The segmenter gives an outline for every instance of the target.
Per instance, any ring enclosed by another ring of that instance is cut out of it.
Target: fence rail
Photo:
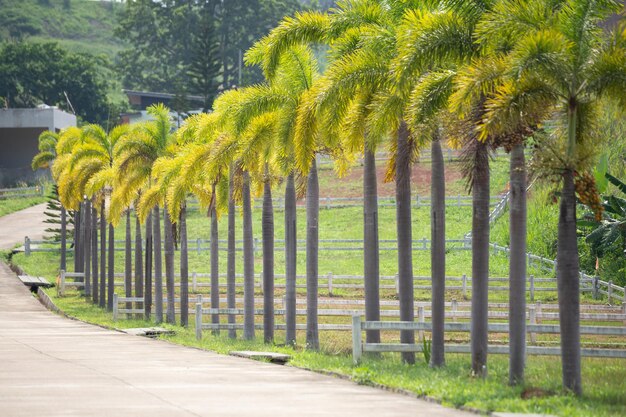
[[[220,321],[219,316],[240,316],[244,314],[244,308],[205,308],[204,304],[210,303],[210,298],[198,294],[189,296],[189,306],[188,314],[193,315],[210,315],[213,322],[209,325],[203,324],[203,329],[218,330],[227,328]],[[620,307],[615,307],[608,309],[604,306],[597,306],[589,305],[584,307],[580,317],[582,321],[596,323],[601,322],[626,324],[626,302]],[[354,304],[347,301],[363,301],[361,300],[320,300],[319,305],[328,307],[318,308],[317,316],[343,317],[347,320],[354,315],[363,316],[364,312],[362,308],[363,304]],[[445,303],[445,317],[449,326],[449,331],[465,331],[456,329],[458,325],[468,326],[471,316],[470,303],[459,303],[455,300]],[[533,325],[539,324],[544,321],[559,322],[559,314],[555,310],[558,305],[547,305],[539,303],[527,305],[526,318]],[[124,297],[114,294],[114,320],[118,319],[120,314],[144,313],[143,309],[131,308],[129,303],[144,303],[144,297]],[[488,317],[492,320],[508,320],[508,303],[490,303]],[[589,334],[596,334],[621,336],[624,331],[622,327],[610,326],[594,330],[597,326],[580,326]],[[415,302],[414,318],[423,324],[425,319],[431,317],[430,302]],[[399,303],[396,301],[393,309],[384,308],[379,311],[382,318],[400,318]],[[280,317],[286,314],[285,299],[274,298],[274,315]],[[352,329],[349,324],[334,323],[325,325],[323,329],[339,331]],[[558,325],[545,325],[544,333],[558,333]],[[306,316],[307,312],[305,308],[296,308],[296,316]],[[295,306],[306,306],[306,300],[298,299]],[[542,332],[529,331],[533,344],[535,340],[535,335]],[[256,308],[254,314],[260,316],[264,315],[264,310]],[[264,301],[257,297],[254,304],[259,304]],[[244,300],[240,298],[235,301],[240,305]],[[173,300],[179,304],[181,297],[177,297]],[[163,305],[167,305],[167,295],[163,300]],[[503,324],[494,324],[494,330]],[[226,299],[220,299],[220,303],[225,303]],[[176,308],[176,313],[180,313],[180,308]],[[387,307],[391,306],[387,299]],[[332,301],[329,305],[326,301]],[[403,330],[398,328],[394,330]]]
[[[358,206],[362,206],[363,202],[363,197],[319,197],[319,206],[326,209]],[[472,196],[460,195],[454,196],[449,196],[445,198],[445,203],[447,207],[471,207],[472,203]],[[430,207],[432,198],[418,195],[415,195],[412,199],[412,208]],[[395,207],[395,197],[378,197],[378,207]],[[279,210],[283,210],[285,201],[282,197],[273,198],[273,208]],[[197,210],[200,206],[196,199],[190,199],[187,203],[188,210]],[[502,196],[490,196],[490,205],[495,206],[501,203]],[[255,209],[262,208],[262,198],[256,198],[253,200]],[[297,200],[297,207],[306,207],[306,199]]]
[[[34,186],[32,187],[6,188],[0,189],[0,200],[33,197],[42,196],[44,193],[44,188],[39,186]]]
[[[610,281],[605,281],[596,276],[593,276],[580,272],[581,292],[591,292],[594,299],[598,299],[601,295],[605,295],[609,300],[626,301],[626,290]],[[319,251],[362,251],[364,246],[345,246],[351,244],[362,244],[362,240],[352,239],[328,239],[319,241]],[[53,244],[43,241],[35,240],[25,237],[24,252],[27,257],[34,252],[57,252],[61,248],[49,246],[60,246],[59,241]],[[359,289],[364,287],[340,283],[334,284],[332,279],[357,280],[364,280],[363,276],[355,275],[335,275],[331,272],[320,276],[320,281],[326,280],[329,291],[332,295],[333,288],[350,288]],[[551,282],[556,285],[556,278],[535,278],[533,274],[528,276],[528,290],[532,302],[535,292],[548,291],[556,291],[556,287],[545,287],[535,285],[539,283]],[[557,269],[555,261],[528,253],[527,260],[529,267],[538,267],[546,271],[545,265],[550,265],[549,271],[553,272]],[[210,251],[210,240],[204,239],[188,239],[189,252],[194,251],[199,254],[206,251]],[[461,290],[464,296],[471,287],[471,279],[464,275],[460,277],[447,277],[446,280],[460,282],[460,285],[446,287],[450,290]],[[447,250],[471,250],[471,239],[465,239],[446,239]],[[396,288],[396,294],[398,290],[398,274],[394,276],[380,276],[381,289]],[[413,240],[413,251],[430,250],[430,239]],[[194,289],[198,286],[203,286],[196,278],[208,277],[208,274],[193,272],[189,274],[192,279]],[[502,253],[509,254],[509,248],[492,243],[490,246],[495,254]],[[256,237],[253,244],[255,256],[260,254],[261,248],[260,241]],[[277,245],[284,244],[284,239],[275,239],[275,251],[284,251],[286,247]],[[508,291],[508,286],[490,286],[491,291]],[[380,246],[379,251],[395,251],[398,247],[392,246]],[[490,277],[489,282],[508,282],[508,278]],[[379,240],[381,245],[395,245],[396,240]],[[304,240],[298,240],[298,251],[305,251]],[[414,276],[414,281],[430,280],[429,277]],[[432,289],[429,285],[418,285],[414,289]],[[381,282],[389,280],[395,280],[395,287]],[[125,251],[125,247],[116,246],[115,251]],[[227,251],[226,246],[222,244],[219,250]],[[126,242],[117,239],[116,244],[121,245]],[[242,246],[236,247],[236,251],[243,251]],[[277,279],[285,275],[274,274]],[[235,242],[240,244],[244,241],[238,240]],[[226,243],[224,239],[219,243]],[[130,251],[135,251],[133,246]]]
[[[620,302],[626,302],[623,288],[595,277],[581,274],[581,293],[591,292],[595,300],[601,294],[606,295],[608,299]],[[334,295],[336,289],[350,289],[359,290],[364,289],[364,277],[360,275],[345,275],[329,273],[318,275],[318,281],[320,288],[327,289],[329,295]],[[556,278],[529,275],[527,279],[527,290],[530,301],[534,301],[538,292],[557,292]],[[463,297],[467,297],[471,292],[471,278],[466,273],[461,276],[446,276],[446,290],[453,291],[460,291]],[[210,288],[211,284],[202,278],[210,278],[210,273],[201,273],[192,271],[188,276],[190,289],[195,293],[204,288]],[[382,275],[379,279],[379,289],[394,289],[397,296],[399,289],[399,276],[395,275]],[[489,277],[489,290],[495,292],[507,292],[510,288],[506,285],[497,285],[501,283],[508,283],[508,277]],[[414,274],[414,290],[431,290],[431,277]],[[255,286],[259,291],[263,292],[262,284],[263,272],[257,272],[255,276]],[[296,275],[296,288],[306,288],[306,275]],[[234,275],[239,281],[235,283],[235,287],[243,287],[243,274]],[[219,287],[224,288],[228,286],[222,279],[226,278],[226,273],[221,273]],[[274,288],[286,288],[286,283],[276,282]],[[125,283],[120,279],[113,284],[118,287],[124,287]],[[286,279],[286,274],[274,274],[275,279]],[[75,275],[66,272],[60,275],[63,282],[63,276],[70,277]],[[124,277],[124,273],[115,273],[116,278]],[[175,279],[180,279],[180,274],[174,274]],[[180,287],[180,282],[176,282],[174,287]],[[75,276],[82,277],[82,272]],[[167,287],[164,281],[163,288]]]
[[[423,321],[424,315],[420,315],[420,322],[361,321],[361,315],[353,315],[352,320],[353,363],[358,364],[364,352],[421,352],[424,344],[382,343],[363,343],[362,336],[362,330],[408,330],[420,332],[420,340],[424,331],[432,331],[432,323]],[[626,336],[626,327],[596,326],[580,326],[580,334]],[[581,356],[594,357],[605,357],[626,359],[626,350],[617,349],[581,348]],[[526,332],[531,335],[531,344],[533,335],[540,334],[560,334],[560,327],[556,325],[546,325],[533,323],[531,318],[531,323],[526,325]],[[526,346],[527,355],[561,355],[560,348],[536,346]],[[446,323],[443,328],[447,332],[471,332],[471,323]],[[470,353],[470,345],[446,344],[444,351],[454,353]],[[508,333],[508,324],[488,324],[488,333]],[[509,354],[509,347],[505,345],[491,345],[487,347],[489,353],[498,354]]]

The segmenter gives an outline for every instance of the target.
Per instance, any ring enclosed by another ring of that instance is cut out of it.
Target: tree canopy
[[[102,123],[108,119],[109,104],[106,97],[108,85],[99,72],[99,67],[104,63],[91,55],[69,52],[55,43],[40,43],[18,42],[0,45],[0,95],[4,100],[4,107],[31,107],[41,104],[53,105],[66,110],[75,112],[77,116],[88,122]]]

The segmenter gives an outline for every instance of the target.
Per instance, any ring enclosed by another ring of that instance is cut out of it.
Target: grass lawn
[[[225,332],[218,336],[205,332],[202,341],[196,341],[194,327],[186,328],[164,324],[163,326],[175,330],[176,335],[161,337],[173,343],[224,353],[234,350],[269,350],[293,355],[290,365],[317,371],[342,375],[362,384],[380,385],[409,392],[415,395],[434,398],[449,406],[474,408],[483,412],[500,411],[551,414],[561,416],[624,416],[626,412],[626,367],[623,360],[583,358],[583,374],[584,394],[580,399],[563,392],[560,387],[560,360],[556,357],[529,356],[527,361],[526,384],[522,387],[508,387],[508,358],[503,355],[490,355],[488,377],[484,380],[470,377],[470,359],[468,355],[454,354],[447,355],[447,366],[441,369],[431,369],[425,364],[421,355],[417,354],[417,364],[410,366],[402,363],[398,354],[385,354],[380,357],[367,357],[358,365],[353,365],[349,353],[328,342],[324,343],[320,352],[309,352],[302,349],[304,334],[299,334],[296,348],[264,344],[259,340],[249,341],[227,339]],[[74,291],[62,298],[55,297],[54,290],[47,290],[55,302],[66,314],[88,322],[116,328],[144,327],[154,324],[141,320],[121,320],[114,322],[110,314],[88,303]],[[277,333],[277,341],[283,334]]]
[[[0,200],[0,217],[26,208],[45,202],[46,198],[42,196],[35,197],[19,198],[14,199]]]
[[[580,399],[561,391],[561,363],[558,357],[528,356],[526,386],[513,388],[508,386],[508,357],[504,355],[490,355],[488,377],[484,380],[471,377],[469,355],[447,354],[447,366],[442,369],[430,369],[418,353],[416,365],[409,366],[402,363],[398,354],[386,354],[376,357],[367,357],[358,365],[354,366],[350,355],[351,336],[349,331],[320,331],[321,352],[309,352],[302,349],[305,343],[305,331],[298,331],[296,348],[263,344],[260,340],[248,341],[227,339],[225,331],[220,335],[212,335],[206,330],[201,341],[196,341],[192,318],[190,328],[163,324],[177,333],[163,338],[174,343],[225,353],[234,350],[272,350],[293,355],[290,365],[345,376],[359,383],[379,385],[407,391],[415,395],[432,397],[450,406],[475,408],[482,412],[499,411],[551,414],[562,416],[626,416],[626,366],[623,360],[583,358],[583,376],[584,394]],[[46,290],[55,303],[67,314],[85,321],[109,327],[123,328],[151,326],[153,322],[134,319],[113,321],[111,314],[96,307],[72,290],[64,297],[57,297],[55,289]],[[320,239],[363,239],[362,209],[358,207],[320,209]],[[319,260],[320,278],[328,274],[363,275],[363,250],[324,250],[329,246],[361,246],[357,243],[335,242],[321,245]],[[394,207],[381,207],[379,213],[380,239],[393,242],[381,242],[381,275],[395,275],[397,267],[397,251],[383,249],[395,246],[396,229]],[[58,272],[58,253],[34,253],[29,257],[16,253],[11,260],[30,274],[42,276],[54,280]],[[471,227],[471,207],[450,207],[446,211],[446,234],[448,239],[460,239]],[[447,253],[446,268],[448,277],[471,273],[471,251],[450,249]],[[413,208],[413,239],[418,240],[430,237],[430,208]],[[189,239],[208,239],[210,222],[202,212],[191,211],[188,220]],[[208,250],[197,252],[192,243],[189,255],[189,271],[209,273],[210,256]],[[417,276],[430,275],[430,252],[416,249],[413,258],[414,272]],[[262,267],[260,210],[253,210],[253,228],[258,250],[255,259],[255,273],[259,273]],[[490,257],[490,277],[504,277],[508,275],[508,258],[493,253]],[[584,336],[581,343],[588,346],[624,346],[626,341],[619,338]],[[352,195],[359,192],[356,181],[349,181],[344,189],[329,179],[326,184],[331,196]],[[507,162],[498,160],[494,165],[496,184],[493,188],[501,191],[506,183]],[[332,299],[363,299],[361,289],[335,289]],[[283,211],[275,210],[275,239],[284,239]],[[276,274],[284,274],[284,254],[281,241],[276,243]],[[538,335],[538,345],[558,346],[558,335]],[[298,209],[298,238],[305,238],[305,211]],[[548,303],[556,301],[556,291],[536,293],[536,300]],[[491,291],[490,302],[505,302],[509,299],[506,291]],[[447,342],[464,342],[470,336],[466,333],[451,333],[446,335]],[[305,252],[302,242],[298,256],[298,274],[305,273]],[[502,225],[497,225],[494,234],[498,242],[505,243],[507,231]],[[222,216],[219,223],[219,239],[226,239],[227,216]],[[430,301],[430,290],[415,290],[415,300]],[[320,323],[345,323],[346,317],[320,317]],[[116,251],[116,272],[123,272],[123,251]],[[447,291],[447,300],[465,301],[460,291]],[[124,240],[125,221],[121,221],[116,230],[116,239]],[[490,343],[505,343],[507,335],[490,335]],[[381,290],[382,299],[395,299],[394,289]],[[383,341],[397,341],[398,333],[383,332]],[[220,256],[220,272],[226,272],[226,255],[222,252]],[[541,277],[553,275],[530,267],[529,273]],[[237,238],[242,239],[241,216],[237,215]],[[237,256],[237,273],[243,271],[240,251]],[[453,178],[448,182],[456,192],[460,181]],[[584,294],[583,303],[602,303]],[[331,298],[321,282],[320,297]],[[284,332],[276,331],[276,341],[284,341]],[[297,298],[304,298],[305,289],[300,287]],[[322,170],[320,183],[325,184],[323,178],[330,170]],[[283,289],[277,289],[276,296],[281,297]],[[284,283],[284,279],[277,278],[277,284]],[[237,296],[244,294],[239,286]],[[303,323],[304,317],[298,317],[298,323]],[[67,265],[73,265],[71,255]],[[206,295],[206,287],[199,290]],[[178,253],[175,262],[178,271]],[[539,242],[529,242],[529,247]],[[121,294],[121,286],[115,289]],[[257,297],[262,295],[257,288]]]

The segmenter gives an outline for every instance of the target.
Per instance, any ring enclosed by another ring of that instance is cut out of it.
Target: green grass
[[[508,387],[508,358],[502,355],[490,355],[489,360],[488,377],[484,380],[470,377],[470,360],[468,355],[452,354],[447,355],[447,365],[441,369],[430,369],[423,361],[422,356],[418,354],[416,364],[411,366],[403,364],[397,354],[384,354],[380,357],[365,357],[363,362],[354,366],[349,354],[330,343],[323,344],[321,352],[310,352],[302,349],[304,335],[300,331],[296,348],[264,344],[258,339],[250,341],[228,339],[224,332],[218,336],[205,332],[202,341],[196,341],[194,329],[162,324],[167,328],[175,330],[175,335],[161,337],[170,342],[225,354],[234,350],[267,350],[286,353],[292,356],[290,366],[345,376],[360,384],[385,386],[390,388],[403,390],[415,395],[434,398],[451,407],[470,407],[484,412],[499,411],[550,414],[561,416],[623,416],[626,412],[626,369],[622,360],[583,358],[584,395],[578,398],[563,392],[560,387],[560,359],[553,357],[542,357],[530,356],[527,361],[526,382],[523,387]],[[111,328],[146,327],[154,324],[143,320],[125,320],[113,321],[111,315],[87,302],[75,292],[68,296],[60,298],[55,295],[53,290],[47,290],[54,302],[68,315],[92,323]],[[277,341],[283,334],[277,333]]]
[[[0,200],[0,217],[26,208],[45,202],[46,198],[42,196],[36,196],[38,197],[19,198],[4,200]]]

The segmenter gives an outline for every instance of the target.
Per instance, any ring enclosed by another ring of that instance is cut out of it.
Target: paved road
[[[44,211],[47,204],[43,203],[5,216],[0,217],[0,249],[9,249],[18,243],[23,243],[25,235],[34,240],[40,240],[43,236],[46,225],[43,221],[45,220]]]
[[[137,417],[218,416],[268,416],[407,417],[411,416],[454,417],[472,415],[458,410],[451,410],[435,404],[290,367],[263,363],[208,352],[104,329],[59,316],[46,310],[17,279],[4,263],[0,263],[0,417],[28,416],[130,416]],[[40,229],[41,208],[33,208],[0,219],[0,245],[11,244],[5,236],[28,235],[35,237]]]

